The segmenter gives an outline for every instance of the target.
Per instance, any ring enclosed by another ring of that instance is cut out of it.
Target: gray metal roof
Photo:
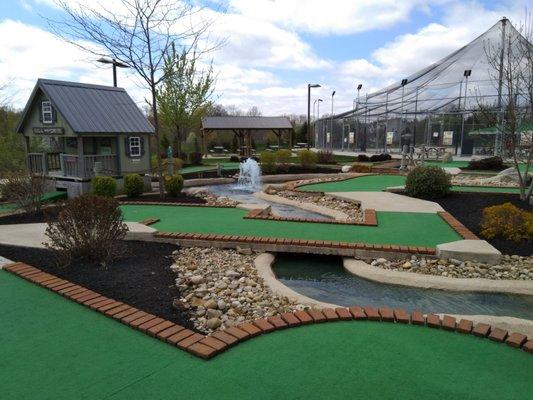
[[[20,131],[28,112],[32,106],[34,97],[40,88],[48,98],[52,104],[68,123],[74,132],[79,133],[154,133],[154,128],[124,89],[115,87],[42,79],[38,79],[37,83],[22,115],[17,131]]]
[[[205,129],[221,130],[242,129],[268,130],[275,129],[292,129],[293,127],[288,118],[284,117],[260,117],[238,116],[217,116],[215,117],[206,117],[202,118],[202,128]]]

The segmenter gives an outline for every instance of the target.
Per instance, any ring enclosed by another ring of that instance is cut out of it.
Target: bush
[[[238,156],[234,155],[231,156],[229,161],[232,162],[240,162],[240,158]]]
[[[192,165],[200,165],[202,164],[202,160],[203,154],[200,152],[190,152],[188,156],[189,163]]]
[[[262,171],[266,173],[271,173],[275,172],[277,168],[276,163],[276,156],[274,152],[265,151],[260,154],[261,166]]]
[[[323,164],[329,164],[334,163],[334,156],[331,150],[320,150],[316,153],[317,157],[318,163]]]
[[[477,160],[471,160],[468,165],[466,169],[479,170],[493,170],[498,171],[507,168],[507,167],[503,162],[502,158],[498,156],[493,156],[495,157],[490,157]]]
[[[179,158],[173,158],[174,166],[174,172],[178,172],[183,166],[183,161]],[[164,174],[168,173],[168,162],[169,162],[167,158],[162,158],[162,167],[160,173]],[[157,163],[157,156],[153,155],[151,159],[152,172],[153,170],[155,174],[158,172]]]
[[[316,168],[317,160],[318,162],[318,157],[316,153],[310,150],[303,150],[298,153],[298,156],[301,167],[312,169]]]
[[[115,179],[111,177],[105,176],[96,176],[91,180],[92,188],[92,194],[99,196],[112,197],[116,196],[117,186]]]
[[[276,161],[278,165],[282,170],[286,171],[289,169],[290,159],[290,158],[292,154],[290,150],[284,149],[280,149],[275,152],[275,155]]]
[[[144,189],[144,182],[142,177],[138,174],[130,174],[125,176],[124,181],[124,190],[127,196],[131,198],[138,197],[143,193]]]
[[[180,194],[183,187],[183,178],[182,176],[178,174],[173,174],[175,175],[165,175],[164,178],[164,183],[165,189],[168,195],[172,197],[176,197]]]
[[[414,168],[407,176],[405,188],[408,196],[426,199],[433,199],[445,197],[449,193],[451,184],[451,177],[443,169],[437,166],[420,165]]]
[[[46,181],[45,177],[24,172],[12,172],[5,174],[1,187],[2,196],[5,200],[13,202],[27,213],[36,213],[40,211],[42,202],[42,196],[44,195],[46,187]]]
[[[118,202],[113,198],[91,195],[83,195],[68,201],[59,212],[56,220],[48,223],[45,234],[50,239],[45,245],[56,253],[64,264],[68,264],[75,260],[82,259],[93,260],[105,264],[121,256],[124,252],[123,240],[128,229],[123,219]]]
[[[349,172],[364,173],[370,173],[372,170],[372,166],[363,164],[354,163],[351,167]]]
[[[510,203],[503,203],[505,204],[488,207],[483,210],[483,215],[481,225],[481,235],[489,239],[498,236],[514,241],[519,241],[524,239],[529,240],[533,240],[533,213],[519,208]]]
[[[392,158],[390,154],[383,153],[381,154],[372,155],[369,159],[370,162],[382,162],[391,160]]]
[[[359,154],[357,157],[358,162],[369,162],[370,160],[370,159],[367,155],[363,154]]]

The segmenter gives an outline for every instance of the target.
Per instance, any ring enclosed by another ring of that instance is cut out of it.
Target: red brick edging
[[[459,221],[449,213],[440,211],[436,213],[443,219],[443,220],[449,224],[451,228],[455,230],[463,239],[474,240],[479,240],[479,238]]]
[[[401,309],[392,309],[385,307],[376,308],[370,307],[328,308],[320,310],[298,311],[260,319],[222,330],[218,330],[208,336],[198,333],[167,320],[145,312],[122,302],[103,296],[98,293],[55,276],[23,263],[16,263],[3,267],[6,271],[46,288],[158,339],[204,359],[208,359],[226,350],[237,343],[265,333],[306,324],[328,322],[343,320],[367,320],[418,325],[473,335],[483,338],[487,337],[494,342],[504,342],[511,347],[520,348],[529,353],[533,353],[533,340],[529,340],[525,335],[518,333],[509,333],[505,330],[480,323],[474,326],[472,321],[463,319],[457,322],[455,318],[447,315],[442,318],[433,314],[424,315],[418,311],[413,311],[410,315]]]
[[[413,254],[419,254],[436,255],[436,249],[431,247],[404,246],[396,245],[342,242],[336,241],[310,240],[253,236],[225,235],[181,232],[155,232],[154,238],[178,240],[193,240],[225,242],[236,242],[244,244],[263,244],[276,245],[301,246],[340,249],[381,251],[388,252],[399,252]]]

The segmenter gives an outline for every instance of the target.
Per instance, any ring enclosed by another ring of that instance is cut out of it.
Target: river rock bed
[[[210,192],[205,188],[192,188],[187,190],[187,194],[188,193],[204,200],[206,205],[211,206],[216,206],[233,207],[238,206],[239,202],[226,197],[221,196],[219,197],[214,194]]]
[[[518,183],[511,180],[495,180],[484,176],[464,174],[459,174],[452,177],[452,184],[460,186],[481,186],[504,187],[518,187]]]
[[[466,261],[462,261],[451,259],[435,259],[413,256],[409,259],[392,261],[381,258],[372,261],[371,265],[384,269],[405,271],[409,272],[455,278],[480,278],[498,280],[533,280],[533,256],[525,257],[514,255],[512,256],[504,255],[499,265],[491,265],[479,262]]]
[[[266,189],[266,193],[276,195],[288,199],[301,202],[305,202],[332,209],[342,212],[348,216],[348,221],[359,222],[363,221],[364,217],[362,211],[357,203],[338,199],[332,196],[325,194],[315,193],[311,194],[303,192],[297,192],[271,186]]]
[[[254,265],[254,259],[258,256],[246,248],[240,251],[210,248],[183,248],[173,253],[174,263],[170,268],[176,275],[175,283],[182,296],[174,300],[173,306],[179,309],[188,311],[191,316],[190,320],[196,329],[206,333],[210,333],[219,328],[234,326],[249,321],[282,313],[304,309],[304,306],[286,298],[273,294],[258,275]]]

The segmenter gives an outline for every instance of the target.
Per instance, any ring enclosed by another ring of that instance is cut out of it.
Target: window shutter
[[[141,157],[143,157],[145,153],[145,148],[144,143],[145,141],[143,136],[141,136],[140,139],[140,149]]]
[[[39,102],[39,122],[41,123],[43,122],[42,109],[42,102]]]
[[[54,123],[54,125],[57,121],[57,113],[55,107],[52,106],[52,123]]]
[[[130,157],[130,150],[129,137],[125,137],[124,140],[125,153],[127,157]]]

